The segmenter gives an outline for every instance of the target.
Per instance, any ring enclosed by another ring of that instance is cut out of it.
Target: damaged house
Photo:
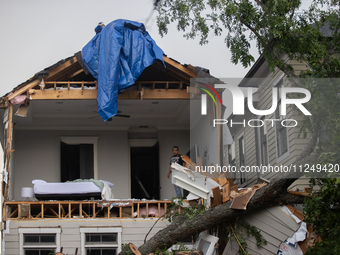
[[[90,42],[95,46],[89,50],[63,60],[43,70],[2,97],[0,102],[3,134],[1,138],[5,154],[5,164],[3,186],[3,253],[8,254],[47,254],[51,251],[73,254],[77,248],[81,254],[119,254],[122,244],[133,243],[138,247],[143,244],[145,236],[156,221],[166,210],[171,198],[175,196],[173,185],[167,178],[171,148],[175,145],[179,146],[181,154],[190,156],[187,166],[194,170],[212,165],[233,166],[239,169],[243,166],[278,166],[291,164],[302,150],[308,139],[299,137],[299,127],[284,127],[266,122],[262,126],[254,128],[250,125],[213,126],[214,119],[225,119],[240,123],[255,119],[259,122],[265,118],[278,119],[276,111],[267,116],[255,116],[245,107],[245,116],[228,115],[228,110],[216,99],[224,93],[222,89],[213,89],[215,84],[221,82],[210,76],[208,70],[179,63],[159,52],[140,69],[131,75],[137,79],[130,84],[124,73],[132,62],[118,63],[124,71],[116,78],[126,85],[115,91],[117,102],[104,103],[108,96],[101,86],[102,80],[98,75],[106,65],[102,63],[95,69],[98,59],[88,53],[101,47],[100,36],[109,32],[109,25]],[[224,203],[231,197],[236,201],[230,192],[244,188],[279,178],[279,174],[262,171],[244,172],[231,172],[226,178],[229,186],[226,190],[219,172],[201,171],[202,176],[194,171],[173,168],[172,182],[189,191],[194,198],[204,198],[210,206],[210,196],[215,197],[211,206],[218,206],[218,195]],[[284,242],[301,228],[301,221],[296,220],[287,208],[269,208],[262,212],[246,216],[243,221],[259,229],[268,244],[257,247],[255,239],[249,238],[248,249],[252,254],[276,254]],[[239,86],[244,87],[254,87],[253,101],[256,109],[269,109],[271,105],[271,88],[285,86],[283,74],[278,71],[272,73],[261,56]],[[236,254],[239,248],[235,239],[223,249],[223,255]],[[160,220],[153,228],[147,239],[166,226],[169,222]],[[286,119],[300,120],[296,109],[288,109]],[[297,180],[290,189],[304,190],[306,182]],[[234,205],[237,210],[244,210],[251,196],[241,200],[241,205]],[[202,100],[206,92],[210,91],[217,102]],[[201,110],[202,102],[206,103],[209,114],[204,115]],[[211,255],[215,247],[211,246],[205,255]],[[265,78],[254,84],[250,82],[259,77]],[[202,236],[198,239],[210,240],[211,236]],[[129,55],[126,51],[122,51],[126,61]],[[112,78],[107,72],[105,80]],[[132,43],[132,48],[141,45]],[[296,65],[296,69],[306,67]],[[91,180],[73,182],[80,179]],[[219,239],[213,237],[214,243]]]
[[[0,107],[2,133],[1,139],[5,155],[5,167],[2,192],[4,196],[2,233],[4,254],[47,254],[51,251],[57,252],[63,249],[63,253],[74,254],[77,247],[80,254],[87,254],[91,251],[97,254],[119,254],[122,244],[131,242],[138,246],[142,244],[146,234],[159,216],[163,214],[175,193],[173,186],[167,178],[171,148],[175,145],[179,146],[181,154],[185,154],[190,151],[190,118],[189,91],[190,79],[197,76],[197,68],[179,63],[165,55],[146,66],[133,83],[119,91],[116,113],[113,117],[106,115],[106,122],[99,116],[96,99],[100,89],[100,79],[95,79],[84,63],[84,56],[78,53],[55,64],[36,74],[1,98]],[[167,221],[158,221],[148,238],[167,225]],[[86,182],[68,182],[76,179],[92,179]],[[90,43],[99,43],[99,34]],[[102,33],[111,27],[107,26]],[[97,180],[101,180],[98,187]]]

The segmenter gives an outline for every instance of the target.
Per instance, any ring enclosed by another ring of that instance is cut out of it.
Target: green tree
[[[178,31],[185,31],[185,38],[200,37],[200,44],[206,44],[210,33],[219,36],[224,36],[226,44],[232,54],[232,62],[236,64],[240,62],[246,67],[251,65],[255,58],[250,54],[251,41],[255,42],[258,52],[263,55],[272,68],[277,67],[291,77],[295,77],[292,67],[281,58],[286,54],[289,58],[307,62],[313,68],[318,68],[314,65],[319,64],[320,59],[327,59],[339,51],[338,47],[330,49],[336,45],[327,45],[327,39],[323,35],[319,28],[323,26],[324,22],[332,22],[336,27],[332,35],[335,41],[338,36],[338,3],[334,1],[312,1],[307,11],[299,10],[302,1],[297,0],[183,0],[164,0],[159,2],[157,22],[159,28],[159,32],[163,37],[168,31],[168,25],[176,22]]]
[[[340,83],[328,78],[340,78],[340,39],[339,35],[340,23],[339,1],[317,0],[311,1],[307,10],[300,10],[302,1],[296,0],[163,0],[158,3],[158,13],[157,22],[159,29],[159,33],[163,36],[167,33],[169,24],[176,23],[178,31],[183,31],[186,39],[200,37],[200,44],[207,44],[210,32],[218,36],[223,36],[232,56],[231,61],[236,64],[240,62],[243,66],[248,67],[255,60],[250,51],[250,47],[255,44],[260,54],[264,56],[271,69],[278,68],[284,72],[288,77],[298,78],[292,67],[285,59],[294,59],[307,64],[308,71],[299,75],[305,78],[323,78],[328,79],[326,84],[318,82],[303,83],[312,94],[312,99],[307,107],[312,112],[312,117],[306,119],[301,133],[310,132],[311,138],[295,163],[296,165],[313,164],[318,162],[322,164],[340,164],[340,111],[338,107],[340,100]],[[340,189],[338,179],[326,179],[314,180],[314,185],[321,187],[321,193],[306,200],[306,218],[309,223],[314,224],[323,241],[312,250],[310,254],[325,254],[324,251],[338,249],[335,244],[340,243],[339,229],[340,225],[339,199]],[[199,215],[192,217],[179,216],[174,219],[171,225],[158,233],[146,243],[139,248],[142,254],[148,254],[158,248],[162,249],[169,247],[183,238],[211,227],[221,222],[229,221],[242,216],[243,212],[229,210],[230,203],[226,203]],[[292,173],[289,177],[274,181],[256,193],[247,206],[247,212],[272,205],[302,202],[301,198],[286,193],[287,188],[295,179],[300,177],[298,173]],[[321,132],[326,134],[326,139],[320,139]]]

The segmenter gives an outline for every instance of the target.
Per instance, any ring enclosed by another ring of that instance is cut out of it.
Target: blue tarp
[[[163,51],[157,46],[155,42],[148,33],[142,23],[127,20],[119,19],[108,24],[99,34],[95,35],[92,39],[82,50],[82,57],[85,65],[94,78],[98,80],[97,104],[98,112],[104,121],[105,121],[117,114],[117,102],[119,93],[134,83],[146,67],[153,64],[156,60],[160,60],[165,67],[163,60]]]

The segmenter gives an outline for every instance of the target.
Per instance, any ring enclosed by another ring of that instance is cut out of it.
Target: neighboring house
[[[277,69],[273,73],[270,69],[262,56],[256,62],[248,73],[238,86],[241,87],[254,87],[253,102],[254,108],[260,110],[266,110],[273,107],[276,108],[274,112],[268,115],[254,115],[248,108],[247,97],[245,101],[245,116],[230,115],[228,126],[233,137],[233,144],[225,146],[225,163],[233,165],[238,169],[242,166],[258,166],[258,169],[263,166],[270,166],[274,167],[289,166],[295,161],[303,149],[308,140],[300,134],[300,129],[304,115],[299,113],[299,110],[287,104],[287,111],[285,116],[281,115],[280,110],[281,103],[280,92],[282,87],[289,87],[290,85],[283,72]],[[280,171],[270,173],[263,171],[249,171],[242,173],[232,173],[235,182],[239,187],[250,186],[256,183],[261,178],[269,180],[276,178],[280,178]],[[296,71],[306,70],[306,66],[296,61],[290,61]],[[272,88],[277,88],[277,105],[273,105],[272,100]],[[237,124],[230,127],[231,121]]]
[[[224,159],[225,165],[235,166],[238,171],[242,167],[253,167],[244,172],[237,171],[231,173],[234,182],[239,188],[248,187],[257,183],[261,183],[265,181],[274,181],[282,176],[282,171],[272,172],[265,172],[260,170],[266,167],[270,167],[279,169],[284,166],[288,167],[293,164],[302,151],[308,140],[299,135],[302,121],[304,116],[299,114],[298,110],[290,106],[287,107],[287,112],[285,116],[281,116],[280,111],[281,98],[278,94],[277,106],[276,110],[271,114],[263,116],[256,115],[251,112],[248,107],[248,98],[245,98],[245,115],[231,115],[228,119],[228,125],[233,139],[233,143],[228,145],[224,145]],[[251,254],[277,254],[281,242],[292,236],[299,227],[287,213],[283,213],[279,207],[272,207],[248,215],[241,219],[256,227],[267,241],[269,244],[257,247],[254,237],[247,237],[248,248]],[[262,110],[266,110],[272,108],[272,88],[277,87],[279,92],[281,87],[286,87],[290,85],[283,72],[277,69],[273,73],[269,68],[262,55],[256,62],[242,81],[240,82],[239,87],[253,87],[253,105],[255,109]],[[288,189],[295,190],[305,191],[304,188],[308,187],[309,178],[300,178],[293,183]],[[236,254],[239,249],[237,241],[235,245],[229,243],[223,254]],[[296,73],[306,69],[306,66],[296,61],[290,61]],[[294,127],[284,127],[296,125],[290,121],[290,119],[296,120],[298,124]],[[230,122],[237,123],[231,127]],[[265,121],[274,119],[278,121]],[[256,171],[254,166],[261,171]],[[280,124],[284,121],[285,126]]]
[[[87,254],[90,248],[98,254],[118,254],[122,244],[131,242],[138,246],[142,244],[146,234],[155,222],[156,218],[144,216],[146,214],[161,215],[171,197],[175,196],[174,188],[167,176],[172,146],[178,145],[182,154],[186,154],[190,149],[190,93],[186,90],[190,83],[190,78],[195,78],[197,74],[192,66],[185,66],[164,55],[165,69],[158,61],[146,68],[135,83],[118,96],[118,113],[111,121],[103,122],[97,112],[96,96],[97,92],[97,81],[89,74],[85,74],[76,56],[61,61],[38,73],[3,97],[0,103],[1,127],[3,131],[1,137],[6,159],[5,166],[3,230],[3,254],[47,254],[52,250],[59,251],[62,246],[64,253],[74,254],[76,247],[81,254]],[[51,183],[72,180],[78,178],[91,178],[108,181],[114,184],[112,192],[116,200],[105,203],[100,200],[72,200],[64,201],[54,200],[28,201],[20,196],[23,187],[32,187],[32,180],[39,179]],[[23,105],[13,105],[13,99],[17,99],[21,95],[27,95],[29,103],[28,108]],[[167,221],[159,221],[149,235],[148,239],[155,233],[166,226]],[[16,116],[17,109],[23,116],[27,110],[27,117]],[[148,200],[132,200],[145,198]]]

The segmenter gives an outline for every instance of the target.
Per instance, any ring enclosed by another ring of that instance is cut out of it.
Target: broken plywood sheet
[[[253,195],[255,194],[256,190],[257,190],[265,186],[267,184],[263,183],[262,184],[258,184],[254,185],[249,188],[245,189],[239,189],[241,190],[236,189],[237,187],[237,185],[235,189],[231,188],[231,192],[230,195],[233,199],[233,201],[231,205],[230,204],[230,208],[235,209],[246,210],[246,206],[250,200]]]
[[[227,184],[222,187],[222,195],[223,193],[222,202],[224,203],[230,200],[230,185],[228,181]]]
[[[217,186],[212,189],[213,197],[214,198],[213,201],[212,207],[215,207],[222,204],[222,199],[221,195],[220,186]]]
[[[20,105],[18,109],[15,114],[17,116],[23,117],[27,117],[27,113],[28,111],[29,105]]]
[[[255,193],[257,191],[249,189],[251,190],[249,190],[235,197],[234,198],[230,206],[230,208],[235,209],[246,210],[246,207],[251,198]]]

